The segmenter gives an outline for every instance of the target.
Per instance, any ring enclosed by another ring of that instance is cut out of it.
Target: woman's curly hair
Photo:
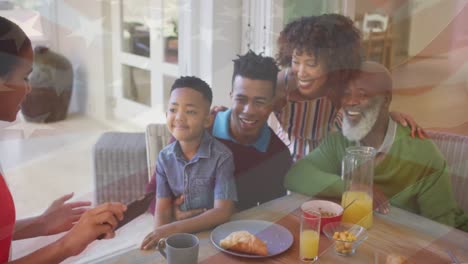
[[[352,20],[342,15],[336,14],[325,14],[318,16],[302,17],[287,24],[280,34],[278,41],[279,52],[276,58],[279,65],[284,68],[291,66],[292,55],[295,50],[299,54],[309,54],[314,55],[318,63],[322,65],[327,72],[328,76],[326,85],[331,88],[341,84],[347,83],[352,76],[354,71],[360,68],[361,60],[361,40],[360,32],[354,25]]]

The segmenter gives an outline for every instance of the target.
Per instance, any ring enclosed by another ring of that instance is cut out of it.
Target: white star
[[[119,3],[119,0],[95,0],[98,2],[105,2],[111,4],[109,5],[113,5]]]
[[[23,138],[27,139],[30,138],[33,133],[37,130],[53,130],[57,129],[52,126],[44,124],[38,123],[31,123],[22,120],[18,121],[17,121],[12,125],[5,128],[3,129],[10,130],[19,130],[23,132]]]
[[[156,28],[161,24],[161,20],[160,19],[156,19],[150,18],[145,16],[143,19],[145,25],[152,29],[152,28]]]
[[[210,36],[212,36],[212,40],[215,41],[221,41],[225,42],[230,41],[229,39],[224,37],[225,33],[219,28],[214,28],[216,29],[202,27],[198,35],[194,36],[194,39],[202,40],[202,41],[206,47],[208,47],[212,45],[207,41],[210,40]]]
[[[242,7],[231,7],[223,6],[223,12],[222,10],[219,14],[219,16],[228,18],[229,19],[236,19],[238,18],[238,14],[241,14],[242,16]]]
[[[41,28],[41,24],[39,23],[37,24],[39,18],[39,13],[34,12],[32,16],[28,17],[29,18],[19,20],[12,18],[12,21],[19,25],[24,32],[31,38],[38,37],[43,37],[43,32],[39,31]],[[39,27],[39,30],[35,29]]]
[[[279,17],[283,17],[283,14],[286,14],[292,12],[291,2],[290,4],[288,0],[288,3],[281,4],[277,3],[279,2],[273,1],[273,5],[272,7],[273,13],[273,17],[274,19],[278,19]]]
[[[36,23],[39,16],[38,12],[30,11],[18,11],[9,16],[10,20],[18,25],[29,37],[33,37],[42,36],[42,33],[36,30]],[[22,35],[17,33],[15,28],[12,29],[1,37],[1,39],[13,39],[15,42],[17,48],[21,47],[26,38],[24,37],[18,37]]]
[[[44,6],[45,4],[47,7],[51,7],[52,3],[56,1],[54,0],[42,0]]]
[[[89,47],[96,37],[103,34],[102,29],[102,25],[103,19],[102,17],[97,19],[91,20],[87,19],[82,16],[79,17],[80,23],[78,24],[80,24],[78,29],[73,31],[69,36],[68,34],[69,37],[74,36],[83,37],[86,42],[86,46]]]
[[[14,91],[14,89],[10,88],[9,88],[6,86],[0,86],[0,92],[5,92]]]
[[[4,84],[4,80],[2,79],[0,79],[0,92],[6,92],[15,90],[9,87]]]
[[[0,86],[0,92],[10,92],[15,90],[11,88],[9,88],[6,86]]]
[[[146,60],[145,62],[139,65],[138,65],[137,69],[140,68],[144,70],[145,70],[149,68],[149,64],[150,60]]]
[[[116,88],[121,87],[123,83],[122,79],[120,78],[115,80],[114,80],[110,83],[107,85],[106,86],[113,89]]]

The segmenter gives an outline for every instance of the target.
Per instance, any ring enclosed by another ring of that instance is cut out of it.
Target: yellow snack
[[[333,238],[338,241],[335,241],[335,250],[339,253],[346,254],[351,252],[352,250],[352,243],[357,240],[357,238],[354,234],[347,231],[343,231],[345,232],[335,232],[333,236]]]

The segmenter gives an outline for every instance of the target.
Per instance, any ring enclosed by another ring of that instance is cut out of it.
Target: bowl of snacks
[[[337,222],[333,223],[329,223],[323,227],[323,233],[331,240],[335,243],[334,246],[335,251],[338,255],[347,256],[353,255],[360,244],[367,239],[368,235],[366,229],[361,226],[354,224],[348,223]]]
[[[307,215],[307,211],[315,211],[321,213],[321,220],[320,229],[323,234],[323,228],[326,224],[334,222],[340,222],[342,217],[343,212],[343,208],[338,204],[330,201],[324,200],[312,200],[306,202],[301,205],[301,210]]]

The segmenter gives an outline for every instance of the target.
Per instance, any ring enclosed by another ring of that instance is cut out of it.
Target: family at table
[[[373,196],[375,211],[388,214],[390,204],[439,222],[468,232],[468,215],[458,207],[453,197],[446,162],[432,142],[424,137],[424,132],[405,114],[388,112],[392,97],[392,79],[388,69],[378,63],[361,61],[360,34],[349,18],[336,14],[299,18],[285,26],[278,39],[279,52],[276,60],[250,51],[234,59],[230,108],[212,107],[212,91],[209,85],[198,77],[191,76],[179,77],[172,86],[167,111],[167,126],[174,140],[159,153],[155,174],[147,189],[156,192],[155,204],[150,207],[155,213],[153,230],[149,230],[141,245],[141,249],[154,249],[160,239],[175,233],[193,233],[214,227],[228,221],[235,211],[247,209],[285,195],[288,190],[312,196],[339,198],[345,189],[340,175],[342,160],[347,147],[359,145],[376,148]],[[11,263],[56,263],[81,252],[102,233],[107,240],[115,235],[114,230],[127,207],[119,203],[109,203],[84,211],[85,202],[66,203],[72,195],[59,198],[41,216],[24,220],[16,220],[13,201],[4,179],[0,174],[0,263],[8,262],[11,240],[70,231],[56,242]],[[32,50],[30,41],[18,25],[0,17],[0,120],[14,121],[20,104],[29,89],[27,78],[32,66]],[[280,124],[278,131],[273,131],[266,121],[273,112]]]

